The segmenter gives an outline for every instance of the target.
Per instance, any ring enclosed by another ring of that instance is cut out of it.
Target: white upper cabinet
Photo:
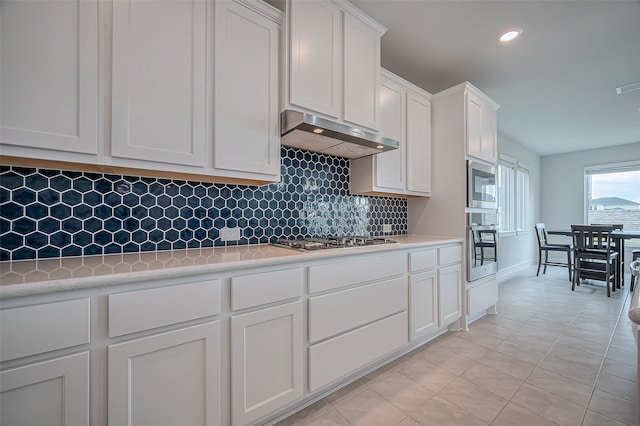
[[[113,3],[113,32],[111,152],[113,156],[139,160],[145,160],[194,166],[204,166],[207,141],[205,133],[206,105],[207,3],[201,0],[183,1],[174,0],[158,1],[118,0]]]
[[[207,181],[272,182],[279,180],[280,131],[279,127],[280,29],[283,13],[265,2],[256,0],[80,0],[26,1],[2,1],[0,20],[2,41],[0,53],[0,145],[3,155],[16,157],[7,161],[11,164],[43,166],[33,160],[53,160],[49,167],[77,170],[91,170],[104,166],[113,173],[138,173],[149,176],[183,178],[184,174],[206,176]]]
[[[375,130],[379,129],[378,112],[379,87],[380,75],[379,71],[380,63],[380,34],[369,26],[354,16],[345,13],[344,18],[343,48],[344,74],[343,88],[344,96],[344,120],[354,124],[364,126]]]
[[[214,150],[213,157],[215,169],[271,175],[278,176],[280,164],[280,133],[278,89],[279,73],[278,53],[279,45],[279,24],[275,20],[277,15],[269,15],[270,8],[251,9],[232,1],[215,1],[215,58]]]
[[[372,130],[379,130],[378,114],[380,50],[380,38],[386,29],[347,2],[322,0],[288,0],[288,20],[286,49],[287,61],[284,72],[284,107],[317,114]]]
[[[49,152],[49,158],[70,160],[67,153],[98,154],[98,0],[68,0],[47,2],[19,1],[3,1],[0,7],[0,37],[2,44],[0,56],[0,137],[4,154],[31,157],[44,157]]]
[[[341,48],[342,42],[342,32],[341,28],[342,12],[334,3],[327,1],[290,1],[289,6],[289,45],[290,53],[289,86],[290,104],[318,112],[337,119],[341,114],[342,62]]]
[[[415,93],[409,92],[407,96],[407,127],[406,142],[407,150],[406,154],[407,162],[407,192],[429,195],[431,191],[431,107],[430,98]]]
[[[363,161],[375,162],[376,186],[393,190],[404,191],[406,184],[406,128],[405,124],[406,116],[406,90],[398,84],[383,77],[380,92],[381,132],[383,136],[399,141],[400,145],[398,149],[378,154],[374,157]]]
[[[400,145],[398,149],[351,161],[351,192],[362,194],[392,194],[410,196],[429,196],[431,189],[431,111],[430,94],[387,71],[382,69],[380,89],[380,132],[382,136],[399,141]]]
[[[498,106],[483,94],[476,89],[469,87],[465,92],[466,101],[467,137],[467,155],[490,163],[495,164],[497,160],[497,132],[496,113]]]

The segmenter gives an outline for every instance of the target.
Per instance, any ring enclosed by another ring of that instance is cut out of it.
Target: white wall
[[[568,229],[571,224],[579,224],[584,223],[584,167],[589,166],[640,160],[640,143],[622,145],[601,149],[588,150],[570,153],[547,156],[541,158],[541,180],[540,184],[541,196],[541,203],[540,220],[546,224],[547,229]]]
[[[527,230],[516,235],[501,235],[498,243],[499,251],[498,255],[499,275],[507,274],[530,265],[537,260],[538,249],[534,230],[534,225],[540,216],[540,205],[541,201],[540,192],[541,161],[540,157],[506,136],[499,133],[498,138],[498,154],[502,154],[527,164],[530,168],[530,194]]]

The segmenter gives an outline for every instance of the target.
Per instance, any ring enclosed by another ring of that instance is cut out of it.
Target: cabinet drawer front
[[[461,245],[456,246],[440,248],[438,249],[439,255],[439,260],[438,265],[444,265],[461,262],[462,258],[462,254]]]
[[[413,252],[409,254],[409,270],[413,272],[425,269],[435,268],[438,263],[437,256],[438,252],[437,249],[431,249],[427,250],[424,250]]]
[[[407,309],[408,291],[408,286],[406,277],[401,277],[379,283],[363,286],[309,299],[309,339],[311,343],[321,340],[390,315]]]
[[[395,350],[406,344],[408,339],[407,334],[408,321],[406,311],[332,339],[309,348],[309,385],[310,391],[314,391],[345,376]]]
[[[109,337],[114,337],[214,315],[220,314],[220,280],[215,280],[128,292],[109,295]]]
[[[490,307],[496,304],[498,300],[498,285],[496,279],[468,289],[467,291],[468,315],[472,317],[481,314]]]
[[[309,267],[309,293],[315,293],[335,289],[369,281],[382,279],[405,273],[407,268],[405,254],[394,254],[392,255],[372,257],[347,261],[314,266]]]
[[[0,310],[0,361],[5,361],[31,355],[88,343],[90,339],[90,298],[73,300]]]
[[[280,301],[302,296],[303,268],[292,269],[233,277],[231,280],[231,302],[232,310],[238,310]]]

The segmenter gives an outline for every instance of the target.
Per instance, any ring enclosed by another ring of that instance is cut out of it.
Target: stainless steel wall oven
[[[498,227],[495,223],[495,214],[487,213],[467,213],[467,278],[469,282],[474,281],[497,272],[498,268]]]

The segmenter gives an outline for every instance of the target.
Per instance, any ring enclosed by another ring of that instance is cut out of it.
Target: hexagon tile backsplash
[[[349,194],[349,161],[342,158],[282,147],[281,182],[262,186],[224,185],[198,182],[4,166],[0,167],[0,261],[206,247],[243,244],[267,243],[276,237],[298,237],[344,235],[380,236],[384,223],[392,223],[393,235],[405,234],[407,230],[407,199],[387,197],[354,196]],[[223,242],[218,235],[221,227],[241,227],[241,239],[236,242]]]

